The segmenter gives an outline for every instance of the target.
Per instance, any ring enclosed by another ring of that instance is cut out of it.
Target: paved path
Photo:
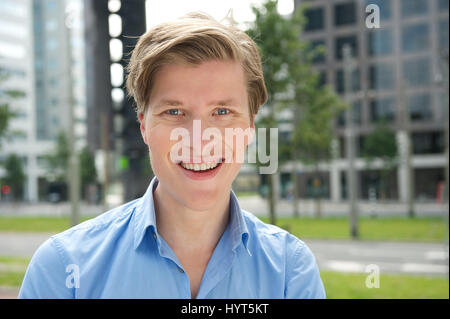
[[[24,233],[4,232],[0,232],[0,256],[17,257],[31,257],[40,245],[54,233]]]
[[[328,240],[304,240],[313,252],[321,270],[329,270],[341,272],[365,272],[368,265],[378,265],[381,274],[388,273],[398,273],[420,275],[427,275],[448,276],[449,270],[448,265],[449,251],[448,246],[438,243],[420,243],[398,242],[388,242]]]

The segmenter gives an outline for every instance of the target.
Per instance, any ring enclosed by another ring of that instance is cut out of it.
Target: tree
[[[377,158],[383,160],[383,167],[380,172],[380,181],[379,190],[380,198],[383,199],[387,196],[385,192],[386,188],[385,185],[390,172],[397,166],[398,150],[395,132],[387,125],[385,121],[380,121],[371,133],[366,136],[362,144],[361,154],[366,161],[369,168]]]
[[[52,153],[45,156],[47,163],[47,173],[51,181],[57,182],[68,183],[69,163],[70,154],[68,138],[64,131],[60,131],[57,138],[56,146]],[[97,174],[94,157],[91,151],[86,147],[79,153],[80,173],[80,177],[81,181],[80,186],[81,190],[81,194],[85,194],[84,190],[86,189],[88,185],[97,181]]]
[[[60,131],[57,138],[56,146],[53,152],[45,156],[47,163],[47,173],[51,181],[62,182],[67,183],[68,179],[68,165],[70,153],[68,139],[68,138],[64,131]]]
[[[97,182],[97,173],[95,165],[95,160],[93,155],[89,148],[85,146],[82,150],[79,155],[80,168],[81,188],[82,191],[81,194],[86,195],[86,192],[82,190],[86,190],[88,185],[92,184]]]
[[[14,200],[22,199],[24,191],[25,175],[23,170],[21,158],[15,154],[10,154],[3,163],[6,174],[2,179],[2,184],[8,185],[10,187],[12,196]]]
[[[9,131],[8,128],[10,120],[18,114],[12,111],[10,105],[14,100],[22,98],[26,95],[24,92],[20,90],[8,88],[0,88],[0,149],[2,143],[1,143],[4,138],[8,138],[13,136],[22,134],[22,131]],[[0,84],[3,84],[7,80],[9,76],[8,72],[4,69],[0,67]]]
[[[312,68],[312,60],[325,52],[323,47],[312,48],[311,44],[300,37],[306,20],[304,14],[305,6],[298,7],[290,17],[280,16],[277,11],[277,1],[268,0],[261,8],[253,8],[256,18],[254,26],[247,32],[257,42],[262,55],[264,75],[269,96],[268,105],[263,107],[271,108],[268,115],[260,119],[256,126],[273,127],[277,125],[275,114],[279,111],[285,109],[290,109],[292,116],[293,132],[286,138],[280,138],[279,155],[279,161],[280,165],[289,160],[293,163],[293,170],[291,175],[294,199],[294,216],[298,216],[298,185],[296,163],[300,160],[314,167],[315,185],[318,178],[318,163],[322,160],[327,159],[332,137],[333,118],[346,106],[328,86],[321,86],[319,74]],[[269,179],[269,198],[271,217],[273,212],[274,200],[272,186]],[[318,205],[317,214],[320,215],[320,196],[316,196]]]
[[[311,69],[306,72],[299,73],[300,77],[296,80],[295,95],[295,103],[291,108],[295,119],[294,131],[291,139],[292,149],[292,159],[294,163],[301,161],[305,164],[313,167],[313,182],[314,196],[316,203],[316,217],[321,217],[321,199],[323,196],[323,186],[319,174],[319,163],[330,159],[330,148],[333,137],[333,119],[347,106],[333,91],[330,87],[320,85],[319,75]],[[310,67],[311,65],[307,59],[302,64]],[[294,185],[297,185],[297,179],[294,175]]]
[[[268,99],[267,104],[263,107],[268,110],[265,114],[260,116],[255,124],[256,129],[261,127],[268,128],[273,128],[278,126],[276,114],[282,107],[285,104],[293,99],[288,92],[292,82],[291,77],[291,72],[296,69],[295,65],[299,63],[292,58],[304,43],[299,42],[299,38],[303,17],[302,13],[297,11],[289,17],[284,17],[279,14],[277,10],[278,1],[268,0],[259,7],[254,6],[252,9],[255,15],[255,20],[252,26],[247,30],[247,34],[257,43],[260,51],[265,81],[268,94]],[[272,224],[276,224],[276,199],[278,194],[275,194],[275,182],[278,177],[277,172],[268,176],[267,180],[270,220]],[[269,140],[270,136],[266,134],[267,140],[265,144],[270,146]],[[279,158],[283,161],[284,157]]]

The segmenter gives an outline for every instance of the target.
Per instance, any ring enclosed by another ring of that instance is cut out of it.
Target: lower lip
[[[219,163],[219,165],[213,169],[208,170],[204,171],[196,171],[188,170],[184,168],[179,163],[178,165],[185,175],[190,178],[194,180],[204,180],[213,178],[218,172],[222,166],[223,163]]]

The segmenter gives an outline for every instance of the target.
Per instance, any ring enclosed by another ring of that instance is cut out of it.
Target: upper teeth
[[[185,168],[186,169],[197,171],[202,171],[214,168],[219,164],[217,163],[207,163],[195,164],[185,163],[181,163],[181,166]]]

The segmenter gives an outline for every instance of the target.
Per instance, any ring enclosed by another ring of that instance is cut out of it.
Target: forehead
[[[240,63],[236,61],[211,60],[196,65],[184,64],[172,64],[161,67],[155,75],[153,79],[153,87],[150,95],[149,102],[150,106],[155,107],[163,102],[174,104],[191,104],[199,105],[214,101],[224,104],[232,102],[239,104],[247,105],[247,86],[243,69]]]

